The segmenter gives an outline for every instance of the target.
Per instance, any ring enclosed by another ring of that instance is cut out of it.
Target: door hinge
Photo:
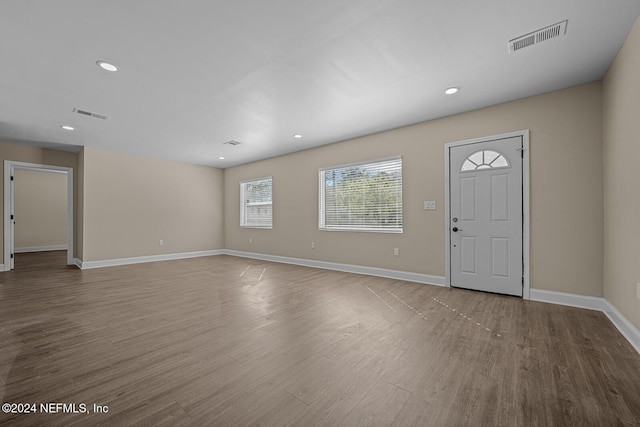
[[[14,180],[14,176],[11,176],[10,180],[13,181]]]
[[[11,213],[10,219],[13,220],[14,219],[14,215],[12,214]]]
[[[14,254],[12,253],[10,256],[11,260],[12,259],[14,258]]]

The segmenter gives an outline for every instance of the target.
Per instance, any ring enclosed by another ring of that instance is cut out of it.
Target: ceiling
[[[227,1],[163,0],[109,1],[67,0],[1,0],[0,11],[0,140],[75,151],[84,146],[224,168],[601,79],[607,70],[640,11],[639,0],[315,0],[241,0]],[[567,34],[510,54],[507,41],[568,18]],[[99,59],[118,65],[118,72],[104,71],[95,64]],[[105,121],[75,113],[74,107],[110,117]],[[461,88],[456,95],[443,94],[450,85]],[[230,140],[240,141],[240,146],[222,144]],[[74,131],[63,130],[60,125],[74,126]]]

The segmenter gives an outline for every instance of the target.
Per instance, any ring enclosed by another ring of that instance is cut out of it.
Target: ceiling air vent
[[[103,120],[108,120],[110,117],[102,114],[96,113],[81,109],[78,108],[74,108],[73,111],[79,114]]]
[[[509,53],[513,53],[525,48],[566,34],[568,20],[565,20],[549,26],[511,40],[508,43]]]
[[[229,140],[231,141],[224,142],[223,145],[229,145],[233,146],[240,145],[241,143],[241,142],[233,140]]]

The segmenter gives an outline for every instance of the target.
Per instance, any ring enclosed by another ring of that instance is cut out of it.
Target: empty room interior
[[[3,218],[0,272],[0,425],[440,426],[577,426],[640,425],[640,192],[640,132],[640,3],[636,0],[484,1],[402,0],[311,1],[287,0],[111,2],[2,0],[0,6],[0,146]]]

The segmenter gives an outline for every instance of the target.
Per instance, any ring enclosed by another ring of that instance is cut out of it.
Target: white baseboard
[[[78,259],[79,258],[74,258],[73,261],[74,265],[80,269],[82,269],[82,260]]]
[[[40,252],[50,251],[67,250],[69,246],[65,245],[51,245],[49,246],[45,246],[23,247],[18,247],[14,248],[14,253]]]
[[[630,322],[609,302],[605,298],[585,296],[567,293],[535,289],[531,289],[530,300],[593,310],[602,311],[609,319],[618,330],[640,355],[640,331]]]
[[[640,331],[620,313],[616,307],[606,300],[605,303],[604,313],[620,332],[635,349],[640,354]]]
[[[228,255],[247,258],[276,262],[337,271],[381,277],[408,281],[440,286],[445,286],[445,278],[441,276],[437,276],[379,268],[336,263],[288,257],[231,250],[225,250],[224,253]]]
[[[135,264],[152,262],[174,260],[210,256],[225,254],[225,250],[209,250],[207,251],[203,251],[180,253],[167,254],[135,257],[105,260],[93,261],[85,261],[77,260],[76,264],[82,269],[88,269]]]
[[[606,301],[604,298],[587,296],[561,292],[530,288],[530,300],[535,301],[544,302],[568,306],[593,310],[604,311]]]
[[[75,264],[82,269],[87,269],[125,265],[150,262],[173,260],[216,255],[227,255],[296,265],[374,276],[441,286],[445,286],[445,277],[437,276],[379,268],[344,264],[296,258],[264,254],[221,249],[216,250],[171,254],[93,261],[85,261],[74,259]]]

